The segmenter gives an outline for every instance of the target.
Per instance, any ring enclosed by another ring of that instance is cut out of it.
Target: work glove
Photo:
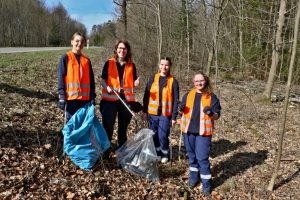
[[[206,106],[203,110],[203,112],[207,115],[211,117],[212,115],[213,117],[214,112],[212,111],[210,107]]]
[[[59,99],[58,104],[58,108],[62,110],[66,109],[65,108],[66,103],[65,99]]]

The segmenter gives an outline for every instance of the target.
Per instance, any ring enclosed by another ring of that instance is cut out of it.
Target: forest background
[[[126,38],[132,46],[133,58],[144,86],[148,77],[157,71],[157,64],[161,57],[168,56],[173,60],[172,72],[180,82],[182,96],[190,87],[192,75],[199,70],[205,71],[212,78],[215,90],[219,96],[223,107],[222,114],[214,141],[215,150],[212,156],[213,175],[217,191],[221,194],[215,198],[241,199],[297,199],[300,195],[297,189],[299,184],[299,149],[300,125],[299,90],[300,72],[299,45],[293,46],[299,39],[299,34],[294,35],[299,1],[270,0],[150,0],[115,0],[115,19],[99,25],[94,25],[89,35],[90,46],[101,47],[85,51],[91,57],[98,83],[103,62],[112,55],[112,49],[118,38]],[[56,66],[62,52],[52,54],[52,59],[43,53],[36,54],[32,53],[4,55],[0,56],[1,72],[1,141],[1,197],[11,198],[19,195],[36,196],[42,197],[45,192],[49,198],[83,197],[88,198],[158,198],[184,198],[184,191],[188,191],[192,199],[201,199],[201,193],[186,188],[187,168],[187,161],[170,166],[168,170],[161,166],[162,180],[158,185],[123,173],[118,169],[111,169],[107,163],[104,171],[99,170],[94,176],[78,170],[68,161],[63,167],[55,164],[57,149],[56,143],[63,117],[54,112],[44,113],[50,108],[55,110]],[[61,3],[51,9],[46,8],[43,1],[35,0],[0,0],[0,35],[0,47],[28,46],[26,47],[69,46],[71,36],[75,31],[88,32],[83,24],[71,18]],[[273,194],[265,191],[272,174],[275,157],[278,150],[279,129],[286,131],[281,170]],[[286,128],[279,125],[284,117],[284,85],[290,81],[291,91],[288,95],[288,119]],[[172,140],[173,145],[178,144],[178,134]],[[44,90],[33,84],[38,79]],[[47,183],[51,182],[56,186],[47,190]],[[290,74],[291,62],[295,66]],[[135,131],[132,123],[130,133]],[[103,173],[112,175],[103,178]],[[23,158],[15,158],[20,153]],[[8,96],[11,102],[5,103]],[[124,187],[119,186],[126,181]],[[143,92],[141,89],[139,101]],[[19,98],[24,98],[20,104]],[[40,137],[42,132],[46,137]],[[33,122],[38,124],[32,127]],[[41,129],[38,125],[46,127]],[[39,166],[33,167],[40,162]]]

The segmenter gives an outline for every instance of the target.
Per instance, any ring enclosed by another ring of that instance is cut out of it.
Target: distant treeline
[[[144,66],[140,70],[140,74],[153,74],[157,69],[157,64],[161,57],[168,56],[172,58],[173,62],[172,73],[189,81],[194,72],[202,70],[209,74],[229,80],[251,80],[256,79],[265,80],[270,79],[283,81],[287,79],[289,63],[290,65],[293,38],[299,36],[294,36],[295,17],[299,0],[210,0],[153,0],[149,1],[135,0],[114,0],[115,10],[115,20],[102,24],[93,26],[90,36],[90,45],[100,45],[112,48],[117,38],[124,38],[131,43],[134,62],[138,66]],[[294,74],[294,81],[300,83],[300,67],[295,67]],[[298,42],[298,49],[295,61],[295,66],[299,66],[300,62],[299,50],[300,46]],[[270,69],[275,69],[270,73]]]
[[[44,1],[40,0],[0,0],[0,36],[0,47],[21,46],[62,46],[69,45],[71,36],[74,32],[79,31],[86,33],[86,29],[83,24],[70,18],[66,10],[61,3],[50,9],[46,8]]]

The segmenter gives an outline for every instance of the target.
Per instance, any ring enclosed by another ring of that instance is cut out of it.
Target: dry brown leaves
[[[32,63],[39,63],[39,65],[31,65],[28,61],[26,66],[16,63],[1,68],[14,68],[10,73],[1,73],[0,92],[0,116],[1,120],[0,127],[0,199],[205,199],[201,193],[201,185],[192,190],[187,187],[188,173],[188,165],[187,158],[182,155],[182,161],[178,161],[178,148],[179,132],[178,127],[173,129],[171,135],[173,154],[173,161],[159,166],[160,172],[160,181],[154,182],[132,175],[116,167],[114,158],[99,163],[92,172],[81,171],[67,158],[60,159],[62,151],[62,139],[60,131],[63,125],[63,113],[56,106],[56,99],[55,95],[56,87],[56,64],[61,54],[55,54],[51,61],[46,54],[36,58],[31,54],[15,54],[16,60],[32,56]],[[264,83],[254,82],[226,83],[220,83],[218,93],[223,109],[221,118],[217,124],[217,129],[213,141],[213,149],[211,158],[213,181],[215,188],[210,199],[296,199],[300,197],[299,187],[300,183],[299,172],[299,126],[299,105],[295,108],[289,107],[288,114],[287,127],[285,137],[283,159],[280,170],[280,175],[276,183],[275,191],[271,193],[266,192],[266,187],[271,176],[277,146],[278,132],[278,123],[281,119],[282,102],[267,103],[259,98]],[[98,63],[99,52],[90,52],[93,63]],[[136,126],[133,120],[128,130],[129,136],[136,132]],[[100,64],[94,64],[97,83],[99,83]],[[144,126],[139,122],[138,129]],[[98,105],[96,114],[99,116]],[[142,94],[143,88],[138,92]]]

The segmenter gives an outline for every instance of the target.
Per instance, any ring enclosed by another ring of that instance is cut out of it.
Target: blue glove
[[[203,111],[206,115],[211,116],[209,117],[213,116],[214,112],[212,111],[210,107],[208,107],[208,106],[204,108]]]
[[[62,110],[65,110],[66,101],[64,99],[60,99],[58,102],[58,108]]]

